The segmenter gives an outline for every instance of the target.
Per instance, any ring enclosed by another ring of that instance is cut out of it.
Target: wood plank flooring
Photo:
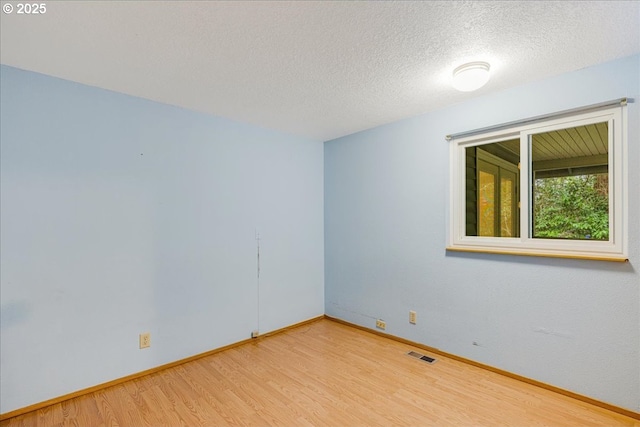
[[[425,352],[407,345],[329,320],[324,319],[153,374],[3,421],[0,427],[117,426],[301,426],[640,426],[640,421],[457,361],[433,355],[438,361],[431,365],[405,354],[411,350]]]

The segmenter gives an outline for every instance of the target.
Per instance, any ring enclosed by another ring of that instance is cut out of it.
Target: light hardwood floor
[[[431,365],[405,354],[411,349],[426,354],[423,350],[329,320],[324,319],[153,374],[4,421],[2,427],[27,426],[133,426],[320,426],[640,426],[640,421],[461,362],[434,355],[438,361]]]

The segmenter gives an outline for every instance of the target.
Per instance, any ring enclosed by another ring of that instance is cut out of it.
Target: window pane
[[[516,182],[515,184],[516,175],[512,173],[504,172],[501,173],[501,179],[500,190],[501,194],[500,201],[500,217],[501,235],[503,237],[514,237],[517,235],[516,224],[516,217],[515,206],[516,202],[515,195]]]
[[[465,198],[466,210],[466,236],[515,237],[519,236],[519,216],[517,210],[517,204],[519,199],[518,186],[518,164],[520,160],[520,154],[519,139],[514,139],[465,148],[466,166],[466,194]]]
[[[495,183],[496,177],[492,174],[484,171],[480,171],[479,176],[479,236],[495,236],[495,219],[494,215],[495,211]]]
[[[533,209],[533,237],[581,240],[609,240],[609,187],[608,164],[608,126],[607,122],[593,124],[532,135],[531,139],[532,157]]]

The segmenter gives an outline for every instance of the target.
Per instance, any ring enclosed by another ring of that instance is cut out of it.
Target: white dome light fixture
[[[460,91],[467,92],[473,91],[478,89],[486,84],[490,77],[490,72],[489,74],[490,67],[489,63],[477,61],[479,62],[472,62],[464,64],[456,68],[453,72],[453,84],[454,88]]]

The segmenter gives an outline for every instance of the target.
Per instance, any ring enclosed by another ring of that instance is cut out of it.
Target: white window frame
[[[511,126],[500,126],[500,130],[475,133],[471,136],[450,137],[450,220],[448,250],[539,256],[593,259],[597,260],[626,261],[628,257],[628,242],[627,233],[628,227],[627,112],[626,102],[618,106],[598,109],[594,111],[566,114]],[[531,217],[532,207],[532,185],[530,173],[530,163],[531,151],[530,136],[533,134],[595,123],[608,121],[609,222],[609,241],[552,239],[533,238]],[[466,235],[465,165],[465,148],[472,147],[515,138],[520,138],[520,237],[487,237]]]

